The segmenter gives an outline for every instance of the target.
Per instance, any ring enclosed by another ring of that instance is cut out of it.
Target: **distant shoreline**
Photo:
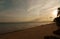
[[[0,22],[0,24],[3,23],[41,23],[50,22],[54,22],[52,21],[43,21],[39,22]]]

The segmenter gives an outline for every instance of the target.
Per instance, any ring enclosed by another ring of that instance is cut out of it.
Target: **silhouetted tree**
[[[60,16],[60,8],[59,6],[57,16]]]
[[[58,29],[56,31],[52,32],[57,35],[60,35],[60,8],[58,8],[58,12],[57,16],[54,20],[54,21],[56,24]]]
[[[54,21],[58,27],[59,25],[60,27],[60,15],[58,18],[57,16],[54,20]]]

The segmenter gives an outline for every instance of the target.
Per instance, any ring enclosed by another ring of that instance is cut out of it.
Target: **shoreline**
[[[21,31],[17,31],[3,35],[0,35],[1,37],[5,39],[5,38],[14,39],[20,38],[21,39],[27,39],[25,38],[30,39],[38,39],[36,38],[41,39],[43,39],[43,37],[48,35],[49,36],[54,34],[52,32],[56,30],[57,28],[56,24],[54,23],[51,24],[48,24],[35,27],[27,29]]]

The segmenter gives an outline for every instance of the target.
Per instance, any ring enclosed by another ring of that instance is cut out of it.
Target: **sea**
[[[2,34],[15,31],[22,30],[30,28],[39,26],[49,24],[53,22],[16,22],[14,23],[0,23],[0,34]]]

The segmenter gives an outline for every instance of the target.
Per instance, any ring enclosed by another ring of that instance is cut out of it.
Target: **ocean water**
[[[22,30],[34,27],[47,24],[50,24],[52,22],[23,22],[19,23],[0,23],[0,34],[11,32],[19,30]]]

